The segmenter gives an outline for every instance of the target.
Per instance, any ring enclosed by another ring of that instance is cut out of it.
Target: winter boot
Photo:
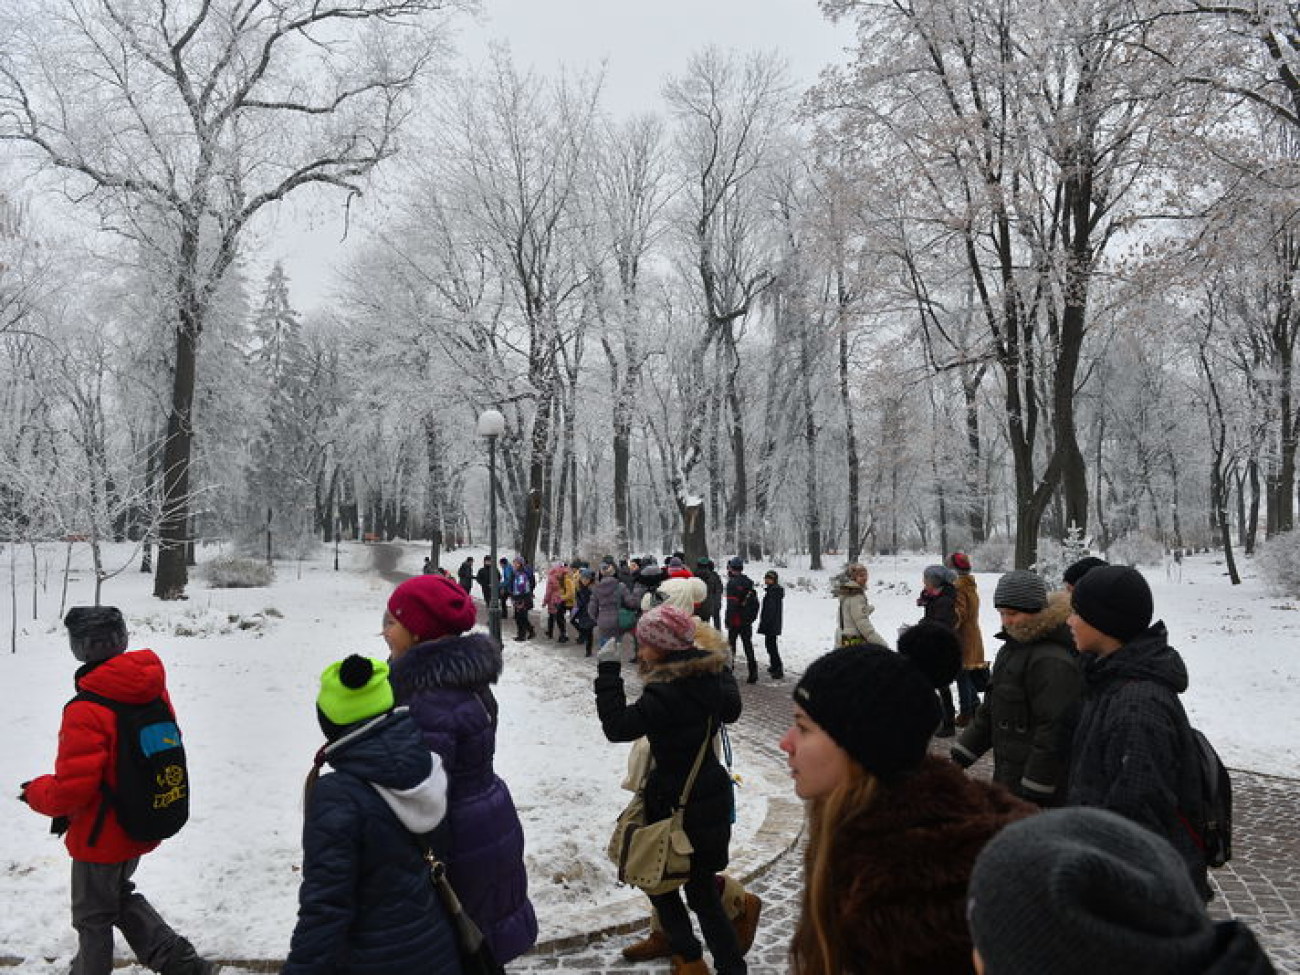
[[[708,967],[703,958],[687,962],[680,955],[672,955],[671,960],[671,975],[710,975]]]
[[[670,957],[672,953],[671,945],[666,935],[660,930],[652,929],[646,937],[640,941],[628,945],[623,948],[621,954],[628,961],[636,962]]]
[[[220,970],[220,966],[199,956],[193,945],[184,938],[179,938],[168,960],[159,971],[161,975],[215,975]]]
[[[759,918],[762,907],[762,901],[757,895],[747,892],[744,897],[743,908],[741,913],[733,919],[733,923],[741,955],[747,954],[755,939]]]

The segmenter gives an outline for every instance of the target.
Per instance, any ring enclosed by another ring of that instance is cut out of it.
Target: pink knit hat
[[[642,615],[636,627],[636,639],[640,649],[649,649],[661,656],[689,649],[694,646],[697,618],[671,605],[663,604],[652,609]]]
[[[435,575],[416,575],[400,584],[390,596],[387,604],[388,612],[420,641],[429,641],[448,635],[459,634],[471,628],[476,623],[476,611],[472,598],[455,582],[446,577]]]

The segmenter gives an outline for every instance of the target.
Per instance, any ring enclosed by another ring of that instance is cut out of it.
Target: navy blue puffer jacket
[[[303,870],[298,917],[283,975],[393,975],[400,972],[418,972],[422,975],[459,975],[461,969],[455,935],[434,889],[425,860],[412,832],[428,833],[445,814],[446,781],[440,765],[427,751],[407,710],[402,708],[365,724],[327,747],[324,756],[334,771],[319,778],[307,801],[303,834]]]

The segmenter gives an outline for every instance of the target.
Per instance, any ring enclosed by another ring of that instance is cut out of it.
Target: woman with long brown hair
[[[966,975],[972,971],[971,943],[965,920],[965,886],[976,856],[986,841],[1005,824],[1034,810],[1002,789],[968,778],[950,761],[927,754],[927,746],[942,717],[935,689],[937,666],[924,665],[878,646],[839,648],[813,662],[795,689],[795,721],[781,741],[798,796],[808,801],[809,828],[801,909],[791,950],[795,975],[905,975]],[[955,642],[949,643],[952,671],[960,664]]]

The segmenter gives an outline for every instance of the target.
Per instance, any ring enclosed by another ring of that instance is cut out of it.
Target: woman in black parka
[[[643,614],[636,631],[644,685],[640,699],[627,703],[617,648],[612,645],[599,654],[595,688],[597,708],[605,735],[610,741],[625,742],[647,737],[653,761],[644,789],[647,820],[667,818],[681,793],[701,747],[723,724],[736,721],[741,713],[741,697],[734,677],[727,665],[726,639],[708,624],[666,603]],[[705,748],[704,759],[685,808],[684,828],[693,846],[690,878],[685,885],[686,903],[695,914],[719,975],[734,975],[748,971],[733,928],[726,915],[714,877],[728,864],[733,803],[731,778],[710,747]],[[673,972],[702,975],[708,971],[685,904],[677,891],[650,897],[673,949]]]

